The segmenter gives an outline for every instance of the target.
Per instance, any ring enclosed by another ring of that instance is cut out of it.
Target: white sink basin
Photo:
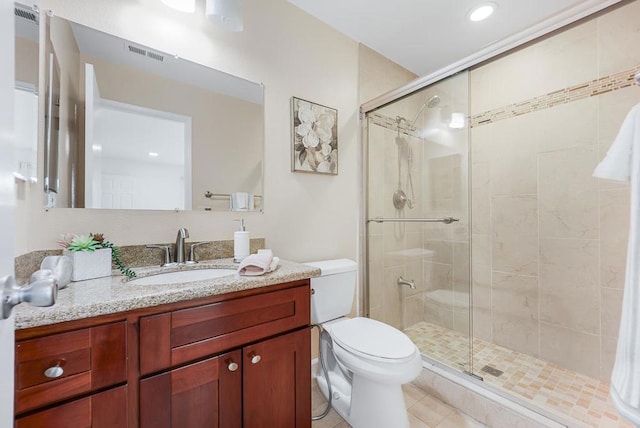
[[[236,269],[205,269],[187,270],[164,273],[157,274],[132,280],[128,283],[135,285],[161,285],[177,283],[183,283],[211,279],[233,275],[236,273]]]

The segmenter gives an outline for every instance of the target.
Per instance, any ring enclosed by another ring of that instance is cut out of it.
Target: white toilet
[[[356,263],[348,259],[334,260],[305,263],[321,269],[321,277],[311,278],[311,320],[313,324],[320,324],[329,335],[331,340],[325,335],[321,336],[321,348],[326,360],[333,395],[332,406],[353,428],[403,428],[409,426],[401,385],[416,379],[422,368],[421,352],[405,334],[391,326],[369,318],[347,318],[352,306],[356,284]],[[323,394],[328,398],[328,385],[319,364],[317,382]]]

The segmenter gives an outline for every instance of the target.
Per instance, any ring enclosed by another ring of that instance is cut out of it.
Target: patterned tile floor
[[[617,414],[609,398],[609,384],[552,364],[478,339],[473,339],[474,353],[473,361],[475,373],[481,375],[486,382],[518,395],[553,413],[568,417],[589,427],[633,427]],[[424,354],[451,366],[466,369],[469,356],[469,340],[465,335],[430,323],[422,322],[405,329],[405,333],[409,336]],[[505,372],[496,377],[481,369],[486,366]]]
[[[403,388],[404,396],[409,415],[410,428],[481,428],[486,426],[440,401],[413,385],[407,383]],[[326,417],[312,423],[312,428],[347,428],[351,427],[332,409]],[[313,380],[312,385],[312,411],[314,415],[322,412],[326,405],[326,400]],[[395,428],[393,427],[370,427],[374,428]]]

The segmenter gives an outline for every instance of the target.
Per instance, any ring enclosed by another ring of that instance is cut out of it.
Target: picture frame
[[[292,157],[291,168],[292,172],[300,172],[333,175],[338,175],[338,110],[333,108],[295,97],[291,97],[291,121]]]

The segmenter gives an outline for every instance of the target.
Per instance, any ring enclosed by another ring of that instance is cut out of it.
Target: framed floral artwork
[[[337,110],[301,99],[292,96],[291,101],[292,125],[292,172],[305,172],[338,175],[338,149],[337,126]]]

